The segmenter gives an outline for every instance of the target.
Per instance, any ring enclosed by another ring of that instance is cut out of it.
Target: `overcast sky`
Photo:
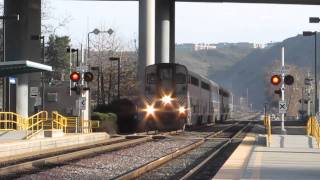
[[[246,42],[265,43],[273,41],[281,41],[289,37],[294,36],[300,33],[304,30],[320,30],[320,24],[308,24],[308,17],[313,16],[320,16],[320,6],[291,5],[253,4],[223,3],[176,3],[176,43],[191,42],[197,43],[200,42],[208,43],[227,42]],[[70,21],[65,28],[60,30],[58,34],[66,34],[71,36],[73,44],[85,43],[87,33],[97,27],[104,26],[105,29],[112,28],[121,36],[123,41],[126,43],[138,37],[138,2],[82,1],[48,0],[53,23],[57,22],[65,17],[69,17]]]

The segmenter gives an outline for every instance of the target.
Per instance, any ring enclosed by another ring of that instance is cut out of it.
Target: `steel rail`
[[[185,180],[191,177],[195,174],[209,161],[219,153],[221,152],[221,150],[228,146],[234,139],[238,139],[237,137],[246,129],[251,125],[251,122],[250,122],[246,125],[230,138],[216,150],[209,155],[209,156],[196,166],[193,168],[186,174],[182,177],[181,176],[180,180]]]
[[[239,124],[239,122],[237,122],[217,132],[211,133],[198,141],[179,149],[174,152],[159,158],[130,171],[118,176],[112,179],[126,180],[131,179],[132,179],[136,178],[143,174],[156,168],[176,158],[181,155],[186,153],[198,147],[203,144],[208,140],[213,137],[217,136],[227,130]]]
[[[41,158],[25,162],[23,162],[7,166],[0,168],[0,177],[4,177],[13,175],[18,172],[26,172],[34,170],[38,170],[40,168],[50,165],[58,165],[68,161],[79,159],[90,156],[116,150],[123,148],[132,146],[153,140],[153,136],[147,136],[145,137],[140,137],[136,139],[127,139],[127,141],[122,141],[110,144],[105,145],[101,145],[97,147],[92,147],[85,149],[81,149],[77,151],[70,152],[63,154],[55,155],[51,156],[49,155],[46,157]]]

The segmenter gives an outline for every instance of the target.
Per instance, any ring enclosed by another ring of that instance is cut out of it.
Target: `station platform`
[[[265,142],[265,138],[262,138],[257,135],[250,134],[243,141],[224,164],[214,178],[215,179],[292,179],[307,180],[320,179],[320,173],[319,169],[320,165],[320,150],[317,145],[315,139],[312,138],[305,135],[282,135],[278,134],[272,135],[272,139],[270,143],[270,147],[266,147]]]
[[[76,147],[84,145],[93,144],[98,142],[107,140],[111,137],[106,133],[89,133],[87,134],[67,134],[62,137],[56,137],[36,139],[26,140],[8,140],[10,139],[0,141],[0,158],[1,158],[0,162],[10,160],[21,157],[28,156],[37,155],[45,153],[52,152],[65,149],[66,148]]]

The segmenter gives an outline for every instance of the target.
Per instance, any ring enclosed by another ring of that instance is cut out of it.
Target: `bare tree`
[[[42,23],[41,21],[42,30],[42,34],[47,35],[47,36],[52,34],[55,35],[57,31],[65,27],[72,19],[73,18],[69,15],[60,16],[56,16],[52,13],[54,10],[54,9],[51,5],[49,0],[42,0],[42,2],[41,7],[42,5],[41,17]]]
[[[120,57],[121,61],[120,62],[120,93],[122,97],[132,97],[136,92],[135,88],[136,78],[136,57],[135,52],[127,51],[124,50],[124,44],[117,33],[117,30],[113,30],[113,34],[105,33],[105,30],[107,30],[106,26],[100,26],[101,33],[97,34],[98,35],[92,37],[90,41],[90,59],[89,63],[91,66],[95,66],[99,67],[100,71],[97,75],[98,77],[95,88],[93,89],[93,93],[96,97],[97,103],[102,103],[103,105],[106,101],[109,103],[114,100],[117,95],[118,79],[118,66],[117,62],[112,62],[108,59],[111,57]]]

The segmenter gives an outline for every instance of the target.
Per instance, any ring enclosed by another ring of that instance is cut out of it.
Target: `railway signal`
[[[71,90],[76,92],[77,95],[80,95],[81,93],[81,87],[78,85],[73,86],[75,87],[71,87]]]
[[[284,83],[287,85],[292,85],[294,82],[294,77],[291,75],[286,75],[284,79]]]
[[[279,75],[273,75],[271,78],[271,83],[276,86],[280,84],[282,80],[281,81],[281,76]]]
[[[274,90],[274,93],[279,95],[279,97],[282,97],[282,90],[281,89],[278,89]]]
[[[84,75],[84,81],[89,82],[91,82],[92,81],[94,76],[93,75],[91,72],[85,72]]]
[[[79,82],[81,78],[81,74],[78,72],[75,71],[71,73],[70,76],[70,80],[74,82]]]

